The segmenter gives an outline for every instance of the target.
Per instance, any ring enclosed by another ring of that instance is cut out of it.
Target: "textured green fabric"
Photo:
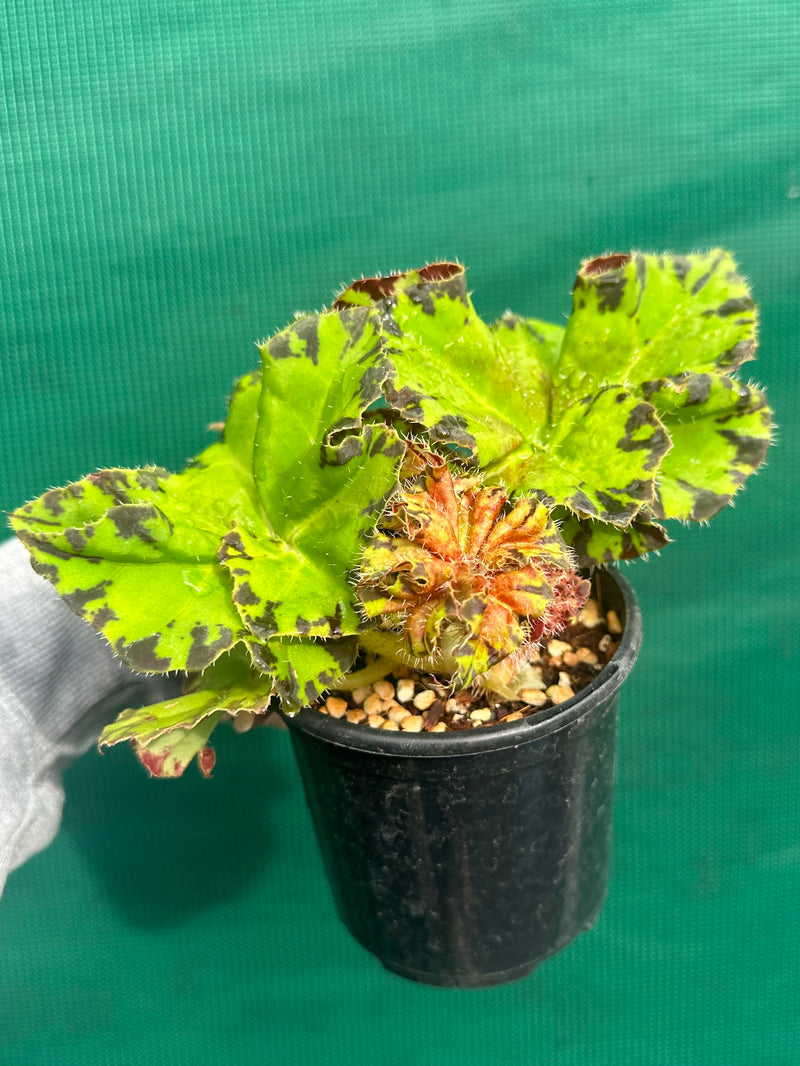
[[[231,381],[256,364],[255,343],[301,310],[320,307],[351,277],[453,256],[468,264],[478,310],[489,320],[506,308],[562,322],[580,257],[625,248],[689,250],[720,245],[733,249],[763,309],[762,346],[755,377],[768,388],[782,430],[768,465],[733,509],[705,529],[679,529],[662,558],[628,568],[642,601],[646,645],[623,695],[613,873],[609,898],[597,927],[521,983],[477,993],[427,989],[390,976],[340,928],[327,892],[286,736],[221,737],[213,781],[149,782],[126,750],[84,757],[68,774],[64,829],[50,848],[12,876],[0,905],[0,1061],[4,1066],[164,1064],[379,1066],[550,1063],[580,1066],[794,1066],[800,1059],[800,746],[798,742],[796,556],[800,163],[800,10],[792,0],[576,0],[427,2],[200,0],[73,0],[69,4],[8,2],[0,9],[2,175],[0,179],[0,434],[4,458],[0,505],[5,508],[103,464],[180,463],[210,440],[203,427],[221,416]]]

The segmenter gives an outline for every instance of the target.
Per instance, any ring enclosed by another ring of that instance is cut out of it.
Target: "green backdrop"
[[[468,265],[477,309],[489,320],[506,308],[562,322],[579,258],[618,249],[691,251],[721,244],[734,250],[763,310],[761,354],[752,375],[770,391],[781,430],[767,466],[742,497],[707,529],[679,529],[663,557],[628,568],[642,600],[646,641],[635,673],[623,692],[613,870],[609,899],[597,927],[521,983],[479,992],[428,989],[389,975],[344,933],[333,912],[285,735],[222,736],[213,780],[148,781],[127,750],[88,755],[68,772],[64,827],[52,847],[11,876],[0,906],[0,1063],[7,1066],[163,1064],[437,1066],[470,1063],[600,1066],[794,1066],[800,1059],[800,753],[796,682],[798,577],[793,562],[797,507],[800,158],[800,10],[792,0],[537,0],[408,0],[392,5],[369,0],[74,0],[70,3],[8,1],[0,10],[2,93],[0,199],[0,428],[3,508],[102,465],[179,464],[210,440],[204,426],[222,416],[232,380],[256,364],[255,343],[301,310],[319,308],[351,277],[455,256]]]

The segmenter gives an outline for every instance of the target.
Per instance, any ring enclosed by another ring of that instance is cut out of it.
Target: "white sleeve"
[[[12,539],[0,545],[0,893],[9,872],[49,844],[58,830],[64,798],[62,776],[64,769],[96,741],[101,730],[122,708],[157,702],[176,692],[180,683],[172,676],[148,676],[132,673],[116,659],[106,641],[64,604],[49,582],[32,571],[27,552],[18,541]]]

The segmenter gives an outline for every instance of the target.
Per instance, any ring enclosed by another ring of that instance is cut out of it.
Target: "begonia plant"
[[[442,262],[402,274],[359,279],[321,313],[301,316],[260,346],[261,367],[236,383],[222,434],[178,474],[157,467],[101,470],[18,508],[10,518],[37,571],[50,580],[70,607],[104,635],[119,658],[136,671],[186,673],[183,695],[150,707],[126,710],[101,736],[106,745],[129,739],[152,774],[176,777],[195,756],[206,774],[214,763],[208,737],[221,718],[279,708],[290,715],[366,668],[374,677],[398,664],[424,669],[454,690],[488,684],[503,663],[503,686],[543,640],[564,628],[587,600],[586,568],[635,558],[668,544],[665,520],[707,521],[723,508],[762,461],[771,438],[771,415],[762,391],[738,379],[737,368],[755,355],[757,322],[753,300],[728,253],[716,250],[695,256],[614,254],[584,262],[574,284],[572,313],[564,327],[509,313],[490,326],[474,310],[461,265]]]

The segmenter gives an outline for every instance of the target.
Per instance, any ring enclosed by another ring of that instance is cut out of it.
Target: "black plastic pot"
[[[558,707],[509,724],[445,734],[388,732],[355,725],[306,709],[288,722],[319,844],[340,916],[351,933],[391,971],[433,985],[480,987],[520,978],[591,925],[601,908],[607,882],[615,760],[616,707],[619,687],[633,666],[641,639],[641,620],[634,592],[617,573],[600,576],[604,608],[613,607],[625,623],[618,653],[588,688]]]

